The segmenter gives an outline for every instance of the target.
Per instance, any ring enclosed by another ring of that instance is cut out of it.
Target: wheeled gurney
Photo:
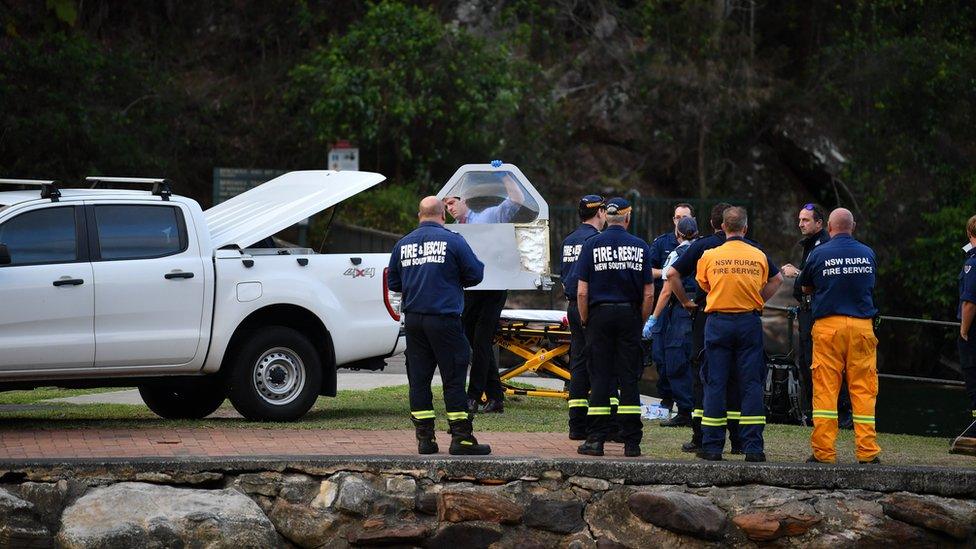
[[[499,373],[502,385],[507,395],[523,395],[567,399],[568,395],[567,384],[563,390],[537,388],[529,389],[512,384],[514,378],[527,372],[533,372],[540,376],[560,379],[568,384],[571,376],[569,369],[570,332],[564,311],[552,310],[515,310],[507,309],[502,312],[496,331],[494,341],[500,347],[506,349],[524,359],[521,364],[504,370]]]

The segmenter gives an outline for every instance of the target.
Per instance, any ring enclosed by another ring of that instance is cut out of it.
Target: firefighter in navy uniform
[[[651,267],[648,260],[650,249],[645,241],[627,232],[631,217],[631,206],[624,198],[613,198],[606,203],[607,227],[604,232],[586,241],[579,256],[577,268],[578,284],[577,301],[581,323],[585,328],[589,347],[591,391],[588,410],[589,423],[587,440],[577,449],[579,454],[603,456],[605,443],[611,432],[610,401],[615,379],[620,392],[617,420],[620,438],[624,443],[624,454],[629,457],[639,456],[642,429],[638,382],[641,372],[641,331],[653,305],[653,281]]]
[[[655,318],[665,319],[666,329],[659,335],[664,341],[664,355],[665,367],[678,413],[673,417],[659,423],[663,427],[684,427],[692,425],[692,413],[694,406],[694,378],[691,365],[692,333],[692,321],[690,313],[674,297],[668,283],[657,297],[654,313],[649,317],[644,329],[645,336],[656,324]],[[679,220],[677,230],[679,237],[679,245],[669,256],[662,269],[664,279],[677,275],[671,267],[676,260],[686,253],[698,235],[697,223],[693,217],[686,217]],[[682,281],[686,295],[694,297],[697,293],[697,283],[693,277],[685,277]]]
[[[702,371],[707,360],[704,342],[705,327],[707,316],[705,309],[707,293],[699,289],[693,302],[689,301],[685,292],[683,282],[688,277],[694,279],[697,273],[697,263],[705,251],[722,245],[725,240],[725,234],[721,228],[724,210],[732,206],[726,202],[714,205],[710,213],[710,224],[714,233],[696,240],[683,255],[674,262],[672,269],[677,276],[667,279],[675,299],[686,307],[692,313],[692,364],[694,407],[692,414],[692,440],[682,445],[682,451],[695,453],[701,449],[702,439],[701,421],[703,412],[704,389]],[[731,444],[731,454],[742,454],[742,447],[738,428],[739,410],[739,396],[738,389],[735,385],[736,380],[732,379],[729,384],[729,389],[726,402],[728,418],[726,427]]]
[[[873,299],[877,268],[876,256],[872,249],[853,238],[855,223],[851,211],[838,207],[828,217],[828,229],[832,239],[812,251],[799,278],[804,292],[813,295],[812,304],[814,320],[813,335],[813,432],[811,438],[813,453],[808,462],[834,462],[836,458],[835,442],[838,430],[838,398],[840,387],[846,383],[852,402],[856,457],[860,463],[880,463],[875,424],[875,411],[878,387],[876,339],[873,321],[878,312]]]
[[[967,253],[966,261],[960,273],[958,318],[960,322],[960,335],[958,344],[962,371],[964,377],[966,391],[971,401],[972,420],[976,423],[976,328],[974,328],[976,316],[976,216],[972,216],[967,223],[967,234],[971,248]],[[962,436],[976,439],[976,428],[970,428]]]
[[[812,339],[813,318],[812,309],[812,296],[804,294],[799,281],[799,277],[810,254],[816,247],[831,240],[826,228],[826,220],[823,208],[813,202],[803,205],[798,215],[798,226],[804,238],[799,242],[802,248],[801,262],[799,267],[788,264],[782,266],[781,271],[785,278],[795,278],[793,295],[799,304],[797,313],[799,345],[797,351],[797,358],[803,389],[803,411],[809,418],[812,410],[812,395],[813,387],[811,373],[813,340]],[[840,428],[852,428],[851,405],[846,385],[842,385],[838,405]]]
[[[681,203],[676,205],[673,211],[673,221],[675,228],[656,237],[650,245],[651,252],[650,259],[655,289],[655,300],[658,299],[663,289],[663,271],[667,258],[679,245],[677,226],[680,220],[686,217],[693,217],[694,211],[690,204]],[[664,333],[667,329],[667,317],[658,319],[651,331],[651,354],[658,376],[658,380],[656,385],[658,396],[661,400],[661,406],[670,410],[674,404],[675,398],[667,372],[665,364],[665,340]]]
[[[434,196],[421,200],[418,216],[420,226],[398,242],[392,252],[388,272],[389,289],[402,293],[402,309],[405,315],[407,368],[411,414],[415,426],[419,454],[437,453],[431,383],[435,368],[439,368],[452,440],[449,452],[456,455],[484,455],[490,453],[490,446],[477,443],[473,433],[464,384],[471,350],[462,328],[461,315],[464,305],[463,288],[481,283],[485,268],[461,236],[445,228],[444,204]]]
[[[587,414],[590,383],[587,367],[586,343],[584,330],[580,322],[577,302],[577,279],[575,268],[583,244],[589,239],[599,234],[604,225],[606,217],[604,199],[597,195],[586,195],[580,200],[578,210],[581,223],[578,228],[568,235],[562,244],[561,278],[568,303],[567,316],[571,333],[570,350],[570,373],[568,406],[569,410],[569,439],[574,440],[585,440],[587,431]]]
[[[707,359],[702,376],[705,388],[702,422],[702,447],[697,456],[706,460],[721,460],[728,417],[726,405],[730,378],[737,380],[741,406],[739,429],[746,461],[757,462],[765,461],[763,434],[765,422],[764,387],[766,369],[762,325],[760,315],[766,301],[775,294],[783,279],[778,269],[764,252],[744,239],[747,228],[747,216],[744,208],[732,207],[724,210],[722,227],[727,239],[722,245],[704,252],[698,262],[696,279],[702,291],[708,292],[705,311],[709,315],[705,327],[705,344]]]

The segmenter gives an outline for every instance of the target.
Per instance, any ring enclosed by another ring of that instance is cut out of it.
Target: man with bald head
[[[810,253],[799,280],[804,292],[812,295],[812,312],[814,317],[812,374],[813,382],[813,418],[814,428],[811,440],[813,455],[807,460],[811,462],[833,463],[836,459],[835,443],[838,429],[837,398],[845,376],[852,403],[857,459],[860,463],[880,463],[875,426],[875,407],[878,390],[876,359],[877,340],[873,328],[873,319],[878,312],[873,301],[877,265],[874,250],[851,237],[856,225],[852,213],[844,208],[837,208],[829,215],[828,223],[829,241],[818,246]]]
[[[472,422],[468,410],[464,384],[470,352],[470,347],[462,329],[461,316],[464,306],[463,288],[477,285],[483,278],[484,267],[462,236],[445,228],[445,205],[435,197],[429,195],[420,202],[418,213],[419,227],[399,241],[393,248],[387,274],[388,288],[402,294],[402,310],[405,317],[407,369],[411,418],[415,426],[419,454],[438,453],[435,437],[435,416],[430,385],[435,369],[440,369],[448,421],[452,438],[449,454],[474,455],[490,454],[490,447],[477,442],[472,433]]]

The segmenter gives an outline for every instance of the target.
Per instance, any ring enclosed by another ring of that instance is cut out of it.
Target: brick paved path
[[[335,455],[416,456],[416,443],[413,432],[405,430],[386,431],[275,429],[64,429],[60,430],[0,430],[0,459],[21,459],[143,457],[328,456]],[[566,433],[527,433],[488,432],[476,434],[480,442],[491,444],[493,457],[584,458],[575,452],[579,442],[568,440]],[[606,450],[607,457],[623,458],[623,445],[607,443]],[[437,439],[441,449],[440,455],[447,455],[450,437],[444,433],[438,433]]]

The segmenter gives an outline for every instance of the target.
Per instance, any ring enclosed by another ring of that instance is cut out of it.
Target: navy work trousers
[[[465,333],[470,344],[472,356],[470,378],[467,391],[468,398],[481,401],[483,394],[490,400],[503,400],[504,394],[495,357],[493,342],[499,319],[507,298],[507,290],[471,290],[464,293],[464,310],[462,316]]]
[[[704,373],[706,369],[707,358],[705,346],[705,331],[708,315],[702,311],[705,303],[701,303],[698,310],[692,317],[692,368],[694,405],[692,421],[693,434],[692,439],[693,444],[700,447],[702,442],[702,428],[701,419],[703,414],[704,398]],[[740,403],[738,386],[735,380],[730,380],[727,393],[728,422],[726,427],[733,451],[741,451],[742,444],[739,434],[738,423]]]
[[[692,339],[692,322],[690,314],[681,306],[673,302],[664,309],[662,316],[667,318],[665,331],[663,335],[664,345],[664,360],[667,377],[670,383],[671,391],[679,413],[690,415],[693,409],[694,402],[693,385],[693,375],[691,363]]]
[[[728,419],[727,394],[730,382],[737,381],[741,403],[741,415],[739,419],[739,433],[745,454],[764,452],[763,431],[765,423],[764,384],[766,368],[761,320],[758,313],[745,313],[710,313],[705,328],[705,347],[708,358],[703,374],[704,384],[704,408],[702,420],[703,451],[710,453],[721,453],[724,447],[725,431]]]
[[[976,326],[970,330],[968,335],[969,339],[968,341],[958,338],[958,348],[962,372],[965,383],[966,392],[970,399],[971,403],[971,411],[973,420],[976,421]]]
[[[567,307],[567,317],[571,334],[570,345],[570,374],[568,403],[569,407],[569,431],[575,433],[587,433],[587,421],[588,397],[590,390],[590,380],[588,370],[588,351],[586,343],[585,331],[580,321],[578,306],[575,301],[570,301]]]
[[[587,436],[588,440],[604,441],[612,434],[613,424],[611,417],[611,398],[619,385],[620,394],[616,420],[619,427],[619,438],[626,443],[640,443],[642,436],[641,412],[638,383],[642,368],[640,343],[642,327],[641,315],[637,304],[598,304],[590,309],[586,330],[589,357],[591,390],[588,412],[589,422]]]
[[[657,395],[663,401],[669,400],[674,402],[675,398],[673,392],[666,365],[666,332],[669,319],[666,313],[662,313],[652,329],[651,352],[651,357],[658,375],[658,379],[656,383]]]
[[[441,315],[428,315],[416,313],[405,313],[407,369],[411,412],[422,414],[429,411],[429,417],[433,418],[433,409],[431,383],[435,369],[439,369],[443,387],[443,392],[447,413],[467,411],[467,402],[464,385],[470,353],[470,348],[463,332],[460,318]]]

